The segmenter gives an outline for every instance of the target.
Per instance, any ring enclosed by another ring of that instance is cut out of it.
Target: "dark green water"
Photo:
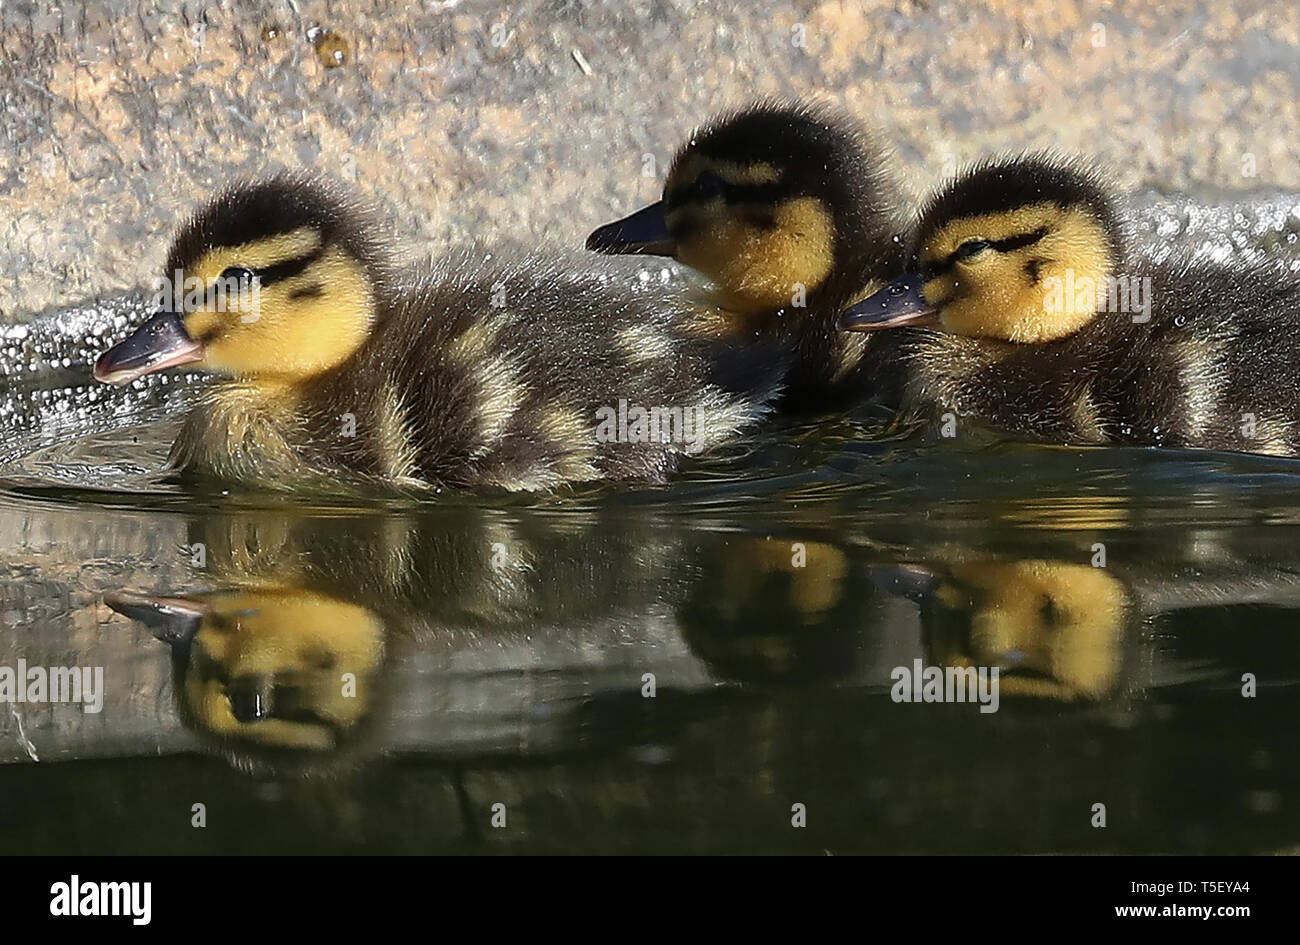
[[[103,666],[103,711],[34,703],[1,706],[0,832],[6,852],[579,852],[1277,852],[1300,843],[1294,720],[1300,704],[1300,463],[1242,456],[1030,447],[978,435],[946,442],[888,432],[871,416],[781,426],[695,468],[667,489],[585,490],[559,497],[448,496],[435,503],[311,504],[264,496],[184,493],[160,472],[177,394],[145,397],[131,427],[12,443],[1,503],[0,665]],[[895,702],[891,672],[922,663],[1001,667],[997,712],[972,704]],[[206,593],[223,622],[171,646],[103,604],[103,594],[126,589],[168,596]],[[193,804],[205,805],[206,827],[192,827]],[[794,804],[804,804],[806,827],[792,827]],[[1105,804],[1106,827],[1093,827],[1094,805]]]

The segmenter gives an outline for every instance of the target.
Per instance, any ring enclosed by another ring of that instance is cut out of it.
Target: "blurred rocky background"
[[[1267,0],[1079,3],[835,0],[590,2],[439,0],[418,5],[380,0],[159,0],[50,4],[7,0],[0,8],[0,320],[18,320],[32,312],[141,286],[157,274],[170,233],[185,214],[223,182],[284,167],[311,167],[352,180],[391,213],[397,232],[421,247],[470,237],[578,246],[590,227],[655,197],[674,150],[698,121],[759,95],[806,96],[834,101],[881,128],[893,141],[909,180],[920,194],[961,162],[1002,150],[1049,146],[1097,155],[1129,186],[1214,193],[1300,189],[1300,5]]]

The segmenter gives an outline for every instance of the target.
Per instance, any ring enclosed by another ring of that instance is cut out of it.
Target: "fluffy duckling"
[[[774,350],[740,340],[702,339],[693,332],[694,308],[684,300],[633,293],[591,267],[532,257],[509,261],[467,251],[437,267],[398,278],[369,216],[328,184],[287,176],[234,187],[199,212],[176,237],[166,267],[177,299],[100,358],[94,370],[98,380],[120,384],[172,365],[195,362],[226,375],[189,415],[171,453],[174,464],[187,472],[274,488],[365,482],[408,488],[488,486],[514,490],[548,489],[568,482],[601,479],[663,481],[680,460],[729,439],[764,414],[786,368]]]
[[[919,219],[912,272],[846,312],[841,325],[852,332],[931,324],[942,332],[917,332],[903,348],[909,405],[942,410],[1014,433],[1064,443],[1124,443],[1229,450],[1291,456],[1300,454],[1300,409],[1293,377],[1300,369],[1300,283],[1279,268],[1219,264],[1185,258],[1157,264],[1129,251],[1123,214],[1104,179],[1093,170],[1049,155],[991,161],[967,171],[933,198]]]
[[[782,405],[794,409],[823,409],[880,393],[891,358],[881,355],[893,342],[841,334],[836,323],[842,307],[875,291],[903,271],[905,219],[901,189],[889,172],[889,152],[850,120],[826,108],[802,104],[766,103],[724,116],[696,132],[674,158],[660,201],[591,233],[586,247],[605,253],[638,253],[670,256],[708,277],[715,287],[711,301],[730,313],[721,329],[781,338],[795,353]]]

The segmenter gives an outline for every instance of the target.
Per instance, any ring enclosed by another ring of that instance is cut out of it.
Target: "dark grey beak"
[[[658,201],[622,219],[598,228],[586,240],[586,249],[607,254],[645,254],[671,257],[675,255],[676,245],[668,231],[664,212],[663,201]]]
[[[105,594],[104,601],[115,611],[148,627],[157,639],[171,646],[187,643],[197,631],[204,616],[210,613],[210,607],[200,602],[183,598],[151,597],[124,591]]]
[[[117,385],[124,385],[144,375],[170,367],[202,360],[204,346],[190,337],[179,314],[160,310],[140,326],[136,331],[100,356],[94,368],[94,378],[101,382]]]
[[[909,274],[896,280],[878,292],[841,313],[838,327],[843,331],[870,331],[914,325],[928,325],[937,323],[937,313],[925,300],[922,293],[922,281],[919,275]]]

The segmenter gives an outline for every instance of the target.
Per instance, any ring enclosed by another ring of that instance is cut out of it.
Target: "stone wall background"
[[[1208,192],[1300,187],[1300,4],[1269,0],[1094,3],[906,0],[727,2],[668,0],[609,2],[438,0],[417,5],[379,0],[208,0],[47,4],[6,0],[0,17],[0,321],[145,284],[157,273],[171,232],[182,216],[227,180],[283,167],[312,167],[350,179],[391,213],[397,232],[421,245],[474,238],[577,246],[593,226],[655,197],[672,153],[696,122],[761,94],[826,98],[875,123],[895,143],[905,175],[920,194],[960,162],[1002,150],[1049,146],[1097,155],[1128,185]]]

